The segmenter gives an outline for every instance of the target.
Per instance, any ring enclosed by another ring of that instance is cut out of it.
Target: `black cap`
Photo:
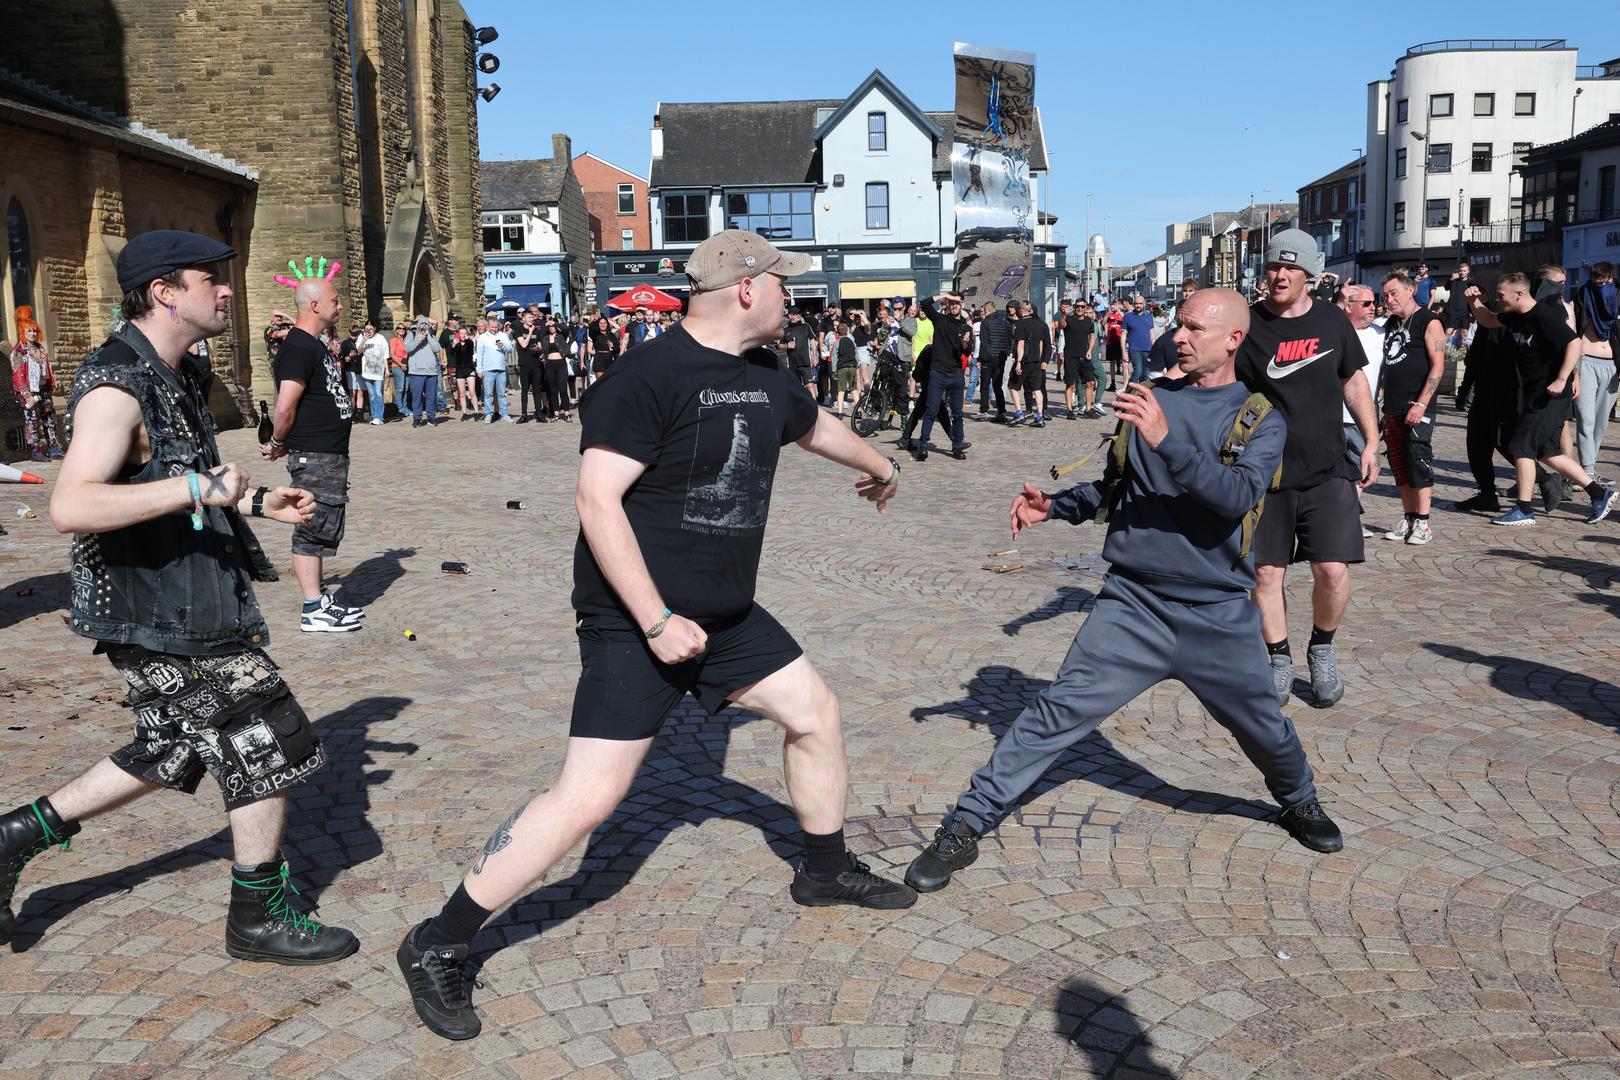
[[[120,288],[125,294],[175,270],[229,260],[236,257],[236,251],[224,243],[194,233],[175,230],[152,230],[130,239],[118,257],[116,268]]]
[[[788,307],[787,312],[789,314],[802,314],[801,309],[796,305]]]

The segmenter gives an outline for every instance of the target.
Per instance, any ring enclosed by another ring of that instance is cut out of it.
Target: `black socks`
[[[846,868],[844,830],[840,828],[829,834],[803,833],[805,856],[804,869],[809,876],[825,880],[833,879]]]
[[[422,927],[417,939],[417,945],[424,948],[468,945],[494,912],[479,905],[469,896],[463,883],[459,886],[439,914]]]
[[[1288,640],[1286,638],[1275,643],[1267,642],[1266,647],[1268,654],[1272,656],[1282,656],[1291,657],[1291,652]]]
[[[1320,645],[1332,645],[1336,631],[1323,630],[1313,625],[1308,647],[1314,647]],[[1417,516],[1422,520],[1427,520],[1427,515]]]
[[[1596,480],[1586,485],[1583,490],[1594,503],[1603,497],[1605,490]]]
[[[1533,507],[1531,502],[1527,500],[1516,500],[1516,506],[1521,512],[1527,515],[1533,514]]]

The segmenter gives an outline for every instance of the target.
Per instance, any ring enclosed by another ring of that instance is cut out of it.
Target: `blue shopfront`
[[[526,253],[509,255],[484,253],[484,289],[486,309],[512,303],[525,307],[534,304],[565,317],[576,311],[575,301],[568,288],[568,265],[575,260],[570,254],[540,255]]]

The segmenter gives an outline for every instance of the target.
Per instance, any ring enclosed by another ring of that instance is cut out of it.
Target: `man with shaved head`
[[[905,878],[918,891],[935,891],[978,858],[977,839],[1000,821],[1068,748],[1092,733],[1105,718],[1163,680],[1179,679],[1233,735],[1283,809],[1278,821],[1302,846],[1326,853],[1342,848],[1339,830],[1320,807],[1304,751],[1273,690],[1268,658],[1260,637],[1260,615],[1248,597],[1256,576],[1244,549],[1245,518],[1262,499],[1282,457],[1288,431],[1279,412],[1257,412],[1249,390],[1235,378],[1235,356],[1249,329],[1250,315],[1243,297],[1231,290],[1205,288],[1183,302],[1175,340],[1182,378],[1128,386],[1112,406],[1125,423],[1128,452],[1122,472],[1052,495],[1027,484],[1010,505],[1012,534],[1052,517],[1079,524],[1106,514],[1109,524],[1102,555],[1112,564],[1092,612],[1082,625],[1053,681],[1012,723]],[[1222,461],[1226,439],[1240,427],[1246,433],[1230,465]]]
[[[294,528],[292,542],[293,569],[303,591],[300,629],[305,632],[350,632],[360,629],[364,611],[335,604],[322,585],[323,558],[335,555],[344,532],[353,408],[342,387],[341,372],[320,339],[336,325],[342,305],[333,281],[308,277],[295,289],[296,317],[271,367],[278,388],[272,437],[260,450],[265,460],[285,459],[294,486],[313,492],[316,504],[312,519]]]

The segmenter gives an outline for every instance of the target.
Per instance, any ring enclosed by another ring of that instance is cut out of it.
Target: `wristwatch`
[[[252,498],[251,507],[251,515],[254,517],[264,517],[263,504],[264,498],[268,490],[268,486],[260,486],[255,491]]]

